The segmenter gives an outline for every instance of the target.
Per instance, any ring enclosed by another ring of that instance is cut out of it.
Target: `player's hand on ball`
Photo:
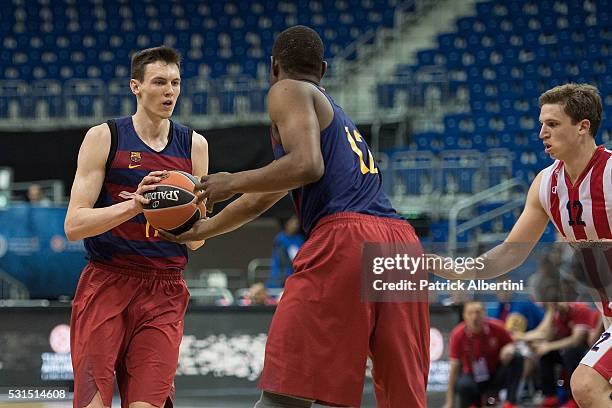
[[[123,191],[119,194],[120,197],[126,199],[133,199],[138,208],[141,213],[143,209],[142,206],[149,203],[150,200],[144,198],[144,194],[148,191],[151,191],[155,189],[154,184],[158,183],[167,177],[167,170],[161,171],[155,171],[151,172],[142,179],[138,186],[136,191],[132,193],[131,192]]]
[[[200,183],[196,184],[194,191],[198,196],[198,202],[202,202],[206,198],[206,207],[208,212],[212,212],[213,206],[216,202],[225,201],[237,193],[232,190],[232,182],[233,174],[226,172],[222,172],[201,177]]]
[[[169,241],[182,244],[193,241],[199,241],[204,240],[210,237],[209,233],[210,228],[209,227],[210,219],[206,218],[202,218],[193,225],[191,229],[181,234],[177,235],[172,234],[162,229],[158,230],[159,235],[163,238]]]

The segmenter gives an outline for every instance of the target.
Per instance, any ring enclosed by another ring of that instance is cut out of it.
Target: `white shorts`
[[[612,384],[612,327],[608,327],[606,331],[601,336],[597,342],[591,347],[580,363],[596,370],[600,374],[609,382]]]

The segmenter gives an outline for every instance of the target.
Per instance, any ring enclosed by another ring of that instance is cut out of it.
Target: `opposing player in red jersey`
[[[374,383],[378,407],[391,408],[425,408],[429,359],[429,315],[427,302],[361,302],[361,250],[364,242],[420,244],[410,224],[398,215],[383,192],[380,172],[366,144],[353,122],[320,85],[326,66],[322,41],[315,31],[301,25],[284,30],[275,40],[271,68],[271,87],[268,94],[268,109],[272,124],[273,147],[276,160],[263,168],[232,174],[220,173],[205,177],[200,187],[210,203],[228,198],[237,193],[246,193],[209,220],[201,220],[178,240],[204,239],[235,229],[259,215],[290,190],[307,239],[294,260],[294,272],[286,281],[285,290],[272,321],[267,342],[264,366],[259,385],[263,392],[257,408],[284,407],[310,407],[313,401],[334,406],[361,406],[367,355],[372,358]]]
[[[115,119],[92,128],[87,132],[79,152],[78,163],[65,222],[65,233],[70,240],[84,239],[89,262],[81,275],[73,303],[71,323],[71,349],[74,377],[74,408],[102,408],[111,406],[116,373],[123,408],[173,407],[174,381],[178,361],[178,351],[183,331],[183,320],[189,295],[181,274],[187,259],[186,246],[164,241],[147,223],[142,213],[144,204],[148,202],[142,195],[164,176],[163,170],[177,169],[202,176],[208,171],[208,149],[206,140],[186,127],[169,120],[180,93],[180,54],[167,46],[138,51],[132,58],[131,89],[137,99],[137,112],[132,116]],[[188,244],[193,250],[203,243],[193,242]]]
[[[612,248],[605,242],[612,240],[612,152],[596,145],[595,138],[601,122],[602,110],[601,98],[595,86],[581,84],[566,84],[549,90],[540,96],[540,135],[546,153],[556,160],[553,164],[539,173],[529,189],[524,210],[504,242],[483,255],[484,269],[477,274],[477,278],[488,279],[500,276],[522,264],[541,237],[550,218],[566,240],[582,248],[587,247],[581,253],[587,263],[587,270],[600,276],[609,275],[612,262]],[[606,330],[600,339],[586,355],[572,377],[571,384],[574,397],[581,407],[610,407],[612,387],[612,328],[610,324],[612,313],[607,295],[599,285],[595,300],[606,321]],[[599,271],[592,265],[588,265],[589,245],[600,247],[597,251],[600,257],[607,258],[603,270],[599,261]],[[436,275],[451,279],[461,279],[467,277],[447,270],[437,270]]]

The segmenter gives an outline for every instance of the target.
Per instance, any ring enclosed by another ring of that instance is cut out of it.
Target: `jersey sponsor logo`
[[[144,198],[150,200],[165,200],[178,201],[179,199],[179,190],[169,190],[165,191],[157,191],[149,192],[144,194]]]
[[[128,167],[130,169],[136,168],[141,166],[142,157],[141,156],[141,152],[132,152],[134,151],[130,152],[130,162],[131,162]]]
[[[553,194],[557,194],[557,186],[553,186],[551,190],[552,195]]]

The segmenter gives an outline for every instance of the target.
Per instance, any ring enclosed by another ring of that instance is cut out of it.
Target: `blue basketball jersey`
[[[393,208],[388,198],[382,190],[382,180],[380,171],[372,155],[366,142],[359,133],[354,123],[342,109],[327,93],[317,87],[329,101],[333,109],[333,119],[329,126],[320,132],[320,145],[325,167],[324,175],[316,182],[291,191],[293,202],[304,232],[308,235],[318,220],[325,216],[341,212],[353,212],[382,217],[402,219]],[[274,156],[277,160],[285,154],[282,145],[272,136]]]
[[[105,180],[94,208],[106,207],[125,200],[118,195],[123,191],[134,192],[141,181],[149,172],[159,170],[179,170],[192,173],[191,151],[192,139],[192,130],[171,120],[167,146],[162,151],[157,152],[144,143],[137,134],[133,124],[132,117],[128,116],[108,122],[111,129],[112,141],[106,168]],[[104,233],[84,240],[88,259],[106,264],[135,269],[166,269],[183,270],[187,261],[187,253],[185,245],[170,242],[159,237],[157,231],[149,225],[143,214],[140,214]]]

